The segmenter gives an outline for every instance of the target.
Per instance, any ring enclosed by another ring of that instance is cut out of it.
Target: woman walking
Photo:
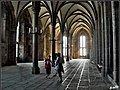
[[[46,74],[47,74],[46,78],[51,78],[49,76],[51,73],[51,61],[50,57],[51,57],[50,54],[48,59],[45,59],[45,64]]]

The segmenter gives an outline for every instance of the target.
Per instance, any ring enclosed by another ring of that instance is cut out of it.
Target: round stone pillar
[[[33,1],[32,4],[33,15],[32,26],[33,29],[32,34],[32,59],[33,63],[32,72],[34,74],[39,74],[40,72],[40,70],[38,66],[38,17],[40,9],[40,2],[38,1]]]

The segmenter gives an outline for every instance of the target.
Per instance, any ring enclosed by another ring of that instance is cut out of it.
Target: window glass
[[[81,37],[80,35],[80,56],[86,56],[86,36],[82,35]]]
[[[65,36],[63,36],[63,56],[66,56],[67,54],[67,37]]]

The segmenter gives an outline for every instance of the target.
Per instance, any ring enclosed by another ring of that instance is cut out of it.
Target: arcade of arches
[[[63,59],[67,61],[80,58],[89,59],[97,65],[102,67],[101,72],[104,77],[110,76],[120,87],[120,1],[32,1],[34,2],[28,1],[1,1],[1,25],[0,46],[1,44],[0,53],[1,51],[0,57],[2,62],[1,66],[14,65],[20,62],[33,62],[33,68],[32,73],[39,73],[38,61],[43,60],[50,55],[53,62],[55,61],[56,53],[60,52]]]

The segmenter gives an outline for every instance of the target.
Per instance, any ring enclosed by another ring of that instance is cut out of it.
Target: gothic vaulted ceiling
[[[95,28],[95,24],[97,17],[97,8],[96,10],[97,5],[97,1],[41,1],[40,4],[40,9],[41,7],[39,14],[39,18],[41,21],[44,28],[47,28],[50,24],[51,26],[51,20],[52,16],[56,16],[56,29],[60,29],[60,25],[62,25],[64,26],[64,30],[62,31],[68,30],[72,35],[75,32],[81,30],[79,29],[83,29],[92,34],[93,29]],[[14,13],[17,18],[19,18],[19,17],[24,10],[30,11],[29,12],[29,13],[32,20],[32,13],[33,15],[32,8],[32,2],[28,1],[11,1],[11,3],[14,9]],[[54,14],[56,15],[53,15]]]

